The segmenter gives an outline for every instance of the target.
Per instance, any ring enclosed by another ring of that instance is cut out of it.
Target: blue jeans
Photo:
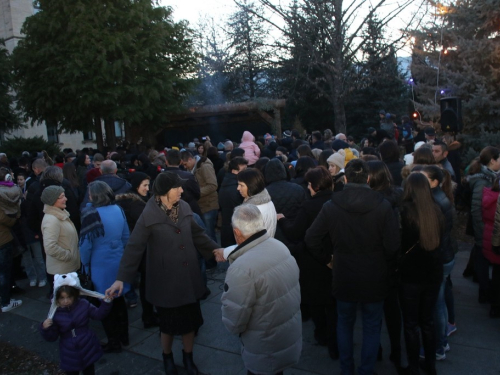
[[[443,350],[447,343],[447,334],[446,336],[448,317],[448,313],[446,305],[445,295],[446,279],[451,273],[455,263],[455,258],[449,263],[443,265],[443,278],[440,287],[435,309],[435,313],[434,318],[436,330],[436,351],[442,354]]]
[[[361,364],[358,368],[359,375],[372,375],[376,361],[380,342],[380,335],[384,301],[375,303],[359,303],[362,309],[363,329],[363,341],[361,355]],[[338,320],[337,335],[340,358],[341,375],[354,375],[353,345],[353,335],[358,302],[346,302],[337,300]]]
[[[46,271],[46,267],[43,258],[43,252],[40,241],[36,241],[31,243],[27,244],[27,251],[24,252],[22,256],[22,263],[26,273],[30,282],[37,282],[47,281]]]
[[[206,231],[207,235],[215,242],[217,242],[217,241],[215,233],[216,221],[217,223],[218,210],[212,210],[202,214],[202,218],[204,223],[205,223]]]
[[[0,247],[0,286],[1,306],[6,306],[10,304],[11,294],[11,275],[13,263],[13,243],[12,241]]]

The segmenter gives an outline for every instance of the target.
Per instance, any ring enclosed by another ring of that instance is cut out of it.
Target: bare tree
[[[387,26],[391,21],[395,20],[402,11],[414,2],[410,0],[402,0],[390,8],[387,0],[379,0],[374,3],[368,0],[353,0],[349,2],[341,0],[295,0],[291,6],[284,6],[271,0],[259,0],[261,4],[284,21],[284,27],[277,22],[265,19],[284,34],[289,43],[281,44],[286,52],[303,66],[295,70],[332,105],[334,113],[334,126],[337,132],[346,132],[346,117],[344,105],[346,97],[349,91],[349,83],[352,70],[362,57],[362,48],[370,40],[363,31],[371,18],[375,15],[379,15],[380,27]],[[402,40],[407,36],[404,29],[400,37],[383,45],[398,49]],[[410,25],[415,21],[417,12],[406,24]],[[425,0],[420,0],[419,9],[424,5]],[[384,16],[380,16],[383,10]]]

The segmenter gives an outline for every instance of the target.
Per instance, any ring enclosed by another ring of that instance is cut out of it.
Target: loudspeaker
[[[455,133],[461,131],[463,127],[461,103],[461,99],[457,97],[450,97],[446,98],[442,98],[440,101],[441,116],[440,120],[441,128],[443,132],[451,132]]]

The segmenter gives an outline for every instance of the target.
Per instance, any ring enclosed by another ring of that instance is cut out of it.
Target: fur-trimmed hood
[[[245,201],[244,203],[247,204],[252,204],[257,206],[260,205],[265,204],[271,201],[271,198],[266,188],[263,191],[253,196],[248,197]]]

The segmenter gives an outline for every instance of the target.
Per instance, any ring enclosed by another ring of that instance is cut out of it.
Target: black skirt
[[[183,335],[191,332],[198,331],[199,327],[203,324],[203,319],[199,301],[195,303],[172,308],[156,307],[160,321],[160,332],[169,335]]]

